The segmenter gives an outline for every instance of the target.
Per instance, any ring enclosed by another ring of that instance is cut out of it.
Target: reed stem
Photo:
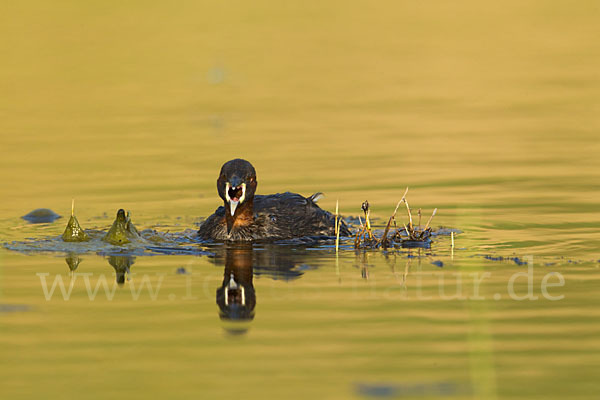
[[[339,211],[339,198],[336,202],[335,222],[335,226],[336,242],[335,241],[336,254],[339,250],[339,244],[340,228]]]
[[[435,208],[425,227],[424,230],[425,232],[429,226],[433,218],[436,214],[437,210],[437,208]]]

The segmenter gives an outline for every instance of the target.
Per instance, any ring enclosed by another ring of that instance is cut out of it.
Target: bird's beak
[[[240,298],[239,300],[241,305],[245,305],[246,301],[245,296],[245,288],[237,283],[234,278],[234,274],[231,274],[229,283],[225,287],[225,305],[229,307],[229,292],[233,290],[234,300],[237,294],[238,289]]]
[[[246,188],[246,184],[244,183],[236,187],[235,186],[231,186],[229,182],[226,182],[226,188],[225,193],[226,199],[230,207],[231,216],[233,216],[238,205],[238,204],[242,203],[245,199]],[[241,196],[237,197],[236,198],[235,194],[241,187]],[[233,198],[230,195],[230,191],[232,192]]]

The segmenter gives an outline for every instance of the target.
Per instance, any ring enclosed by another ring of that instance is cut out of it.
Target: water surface
[[[393,2],[246,3],[146,2],[93,4],[26,2],[11,5],[0,17],[2,64],[0,68],[0,112],[1,164],[0,241],[7,242],[61,235],[66,217],[49,224],[28,224],[19,217],[42,206],[67,217],[73,197],[80,223],[87,229],[107,230],[118,208],[130,209],[137,228],[179,233],[192,228],[219,205],[214,184],[221,164],[234,156],[249,159],[258,171],[258,193],[324,191],[321,207],[332,211],[338,198],[343,215],[359,215],[361,203],[368,198],[377,224],[382,225],[408,185],[410,206],[438,212],[433,225],[460,228],[453,253],[447,236],[435,240],[430,250],[358,251],[344,245],[337,255],[331,246],[261,246],[235,254],[226,248],[197,247],[213,255],[161,255],[116,259],[117,255],[83,254],[73,272],[62,254],[23,254],[0,249],[0,393],[3,398],[203,397],[290,398],[594,398],[600,371],[599,311],[600,183],[598,9],[595,2],[529,1],[490,4],[473,1],[446,4]],[[222,319],[216,291],[226,282],[228,253],[255,291],[253,318],[244,322]],[[47,296],[58,276],[70,293],[65,301],[59,286]]]

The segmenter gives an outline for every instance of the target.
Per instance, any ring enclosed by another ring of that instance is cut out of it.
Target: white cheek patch
[[[244,183],[241,184],[242,190],[242,195],[239,200],[240,203],[244,201],[245,197],[246,189],[246,184]]]
[[[226,184],[225,192],[225,196],[227,201],[230,202],[231,200],[228,193],[229,191],[230,185],[228,181]]]

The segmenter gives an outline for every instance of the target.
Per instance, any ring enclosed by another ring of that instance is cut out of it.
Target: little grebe
[[[222,167],[217,182],[218,195],[224,200],[224,206],[220,207],[201,224],[198,233],[202,239],[208,239],[230,241],[248,241],[279,240],[313,236],[333,236],[335,232],[335,217],[330,213],[321,209],[316,203],[321,194],[318,193],[306,198],[298,194],[288,192],[269,195],[255,195],[257,185],[256,172],[251,163],[242,159],[235,159],[225,163]],[[342,220],[340,228],[340,236],[349,236],[350,232]]]

